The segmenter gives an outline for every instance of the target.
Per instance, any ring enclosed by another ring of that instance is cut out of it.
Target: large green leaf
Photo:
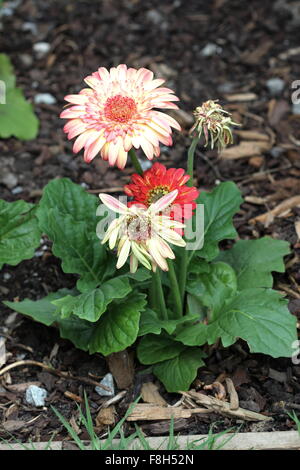
[[[34,215],[33,205],[29,204],[24,201],[8,202],[0,199],[0,269],[4,263],[12,265],[16,265],[23,260],[31,258],[34,254],[35,249],[39,246],[40,243],[41,233],[38,227],[37,221]]]
[[[176,329],[178,325],[190,322],[195,320],[199,318],[199,314],[189,314],[177,319],[164,320],[160,319],[159,315],[153,310],[147,308],[141,315],[139,331],[139,336],[143,336],[150,333],[156,334],[160,334],[163,328],[168,334],[172,334]]]
[[[187,291],[199,299],[203,305],[209,308],[211,312],[210,317],[223,308],[225,304],[229,302],[236,292],[237,288],[237,284],[236,275],[232,267],[225,263],[221,262],[210,264],[209,271],[201,274],[195,279],[187,281]]]
[[[185,347],[181,343],[174,341],[171,337],[164,335],[157,336],[157,335],[150,334],[143,337],[140,342],[137,349],[137,354],[140,361],[144,364],[151,364],[169,359],[171,359],[179,354]]]
[[[267,237],[255,240],[239,240],[231,249],[221,252],[218,257],[218,260],[224,261],[233,267],[237,275],[238,288],[241,290],[244,289],[258,287],[272,287],[273,283],[272,271],[280,272],[284,272],[285,268],[283,259],[290,251],[288,242]]]
[[[25,98],[21,89],[15,87],[15,79],[11,63],[8,57],[4,54],[0,54],[0,99],[0,137],[5,138],[13,136],[18,137],[16,138],[27,140],[35,138],[37,134],[39,122],[33,111],[32,106]],[[4,104],[2,94],[4,94]],[[3,87],[2,82],[6,85]]]
[[[288,357],[292,356],[293,350],[292,346],[293,342],[297,340],[296,317],[290,314],[287,308],[287,301],[277,292],[271,289],[255,288],[250,289],[245,289],[237,294],[230,303],[224,306],[215,317],[213,322],[209,323],[207,334],[209,344],[213,343],[220,337],[225,348],[235,342],[237,338],[241,338],[247,342],[251,352],[257,352],[267,354],[273,357]]]
[[[57,307],[52,304],[52,301],[73,292],[73,291],[66,289],[62,289],[56,292],[51,293],[47,296],[41,299],[35,301],[28,299],[23,300],[18,302],[4,301],[3,304],[4,304],[16,312],[21,313],[32,318],[32,319],[41,323],[47,326],[49,326],[59,320],[59,316],[57,311]]]
[[[96,227],[98,220],[96,216],[97,208],[99,204],[99,199],[95,196],[88,193],[79,185],[74,183],[69,178],[60,178],[51,181],[46,185],[43,191],[43,195],[40,201],[37,213],[40,225],[45,232],[47,232],[48,224],[48,219],[47,214],[50,209],[54,209],[62,214],[72,216],[74,222],[83,222],[86,224],[88,232],[96,238]]]
[[[105,311],[108,305],[115,299],[121,299],[127,296],[131,290],[128,278],[124,277],[117,277],[105,282],[98,288],[82,294],[75,296],[68,295],[68,296],[53,301],[53,304],[59,308],[62,318],[66,318],[72,315],[72,314],[82,319],[92,322],[96,322]]]
[[[232,222],[233,215],[239,210],[240,205],[243,201],[238,187],[232,182],[223,182],[210,193],[202,191],[196,202],[204,205],[204,243],[203,248],[196,252],[199,257],[211,260],[217,256],[219,251],[218,245],[221,240],[228,239],[234,239],[237,234]]]
[[[190,385],[197,375],[198,368],[204,365],[203,359],[203,354],[199,348],[185,348],[174,358],[159,363],[154,366],[153,371],[154,373],[163,384],[168,392],[173,392],[186,391],[189,389]]]
[[[99,352],[106,356],[114,352],[122,351],[132,344],[133,344],[137,337],[139,327],[140,313],[144,310],[146,303],[146,296],[143,294],[139,294],[134,292],[123,301],[119,302],[113,302],[99,320],[95,329],[89,345],[89,349],[90,353]]]
[[[67,273],[78,273],[81,277],[77,283],[77,288],[82,292],[86,292],[98,286],[104,280],[112,275],[115,270],[113,257],[109,257],[106,250],[96,235],[96,226],[98,220],[96,216],[97,198],[88,194],[78,185],[67,179],[63,178],[51,182],[45,187],[43,196],[40,202],[37,214],[41,228],[53,242],[53,254],[62,259],[62,269]]]

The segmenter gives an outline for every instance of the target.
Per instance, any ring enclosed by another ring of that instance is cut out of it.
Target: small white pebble
[[[34,385],[30,385],[26,390],[25,397],[26,402],[31,405],[38,407],[42,407],[45,406],[45,399],[47,396],[47,391],[44,389]]]
[[[34,103],[37,104],[46,104],[51,105],[56,103],[56,98],[52,95],[48,93],[40,93],[34,96]]]

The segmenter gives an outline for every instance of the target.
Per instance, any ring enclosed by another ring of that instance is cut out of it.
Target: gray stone
[[[45,406],[45,399],[47,396],[47,391],[44,389],[34,385],[30,385],[26,390],[25,397],[26,402],[31,405],[38,407],[42,407]]]
[[[209,57],[213,56],[222,52],[222,48],[214,43],[207,43],[205,47],[201,50],[201,55],[205,57]]]
[[[95,391],[101,396],[113,397],[115,394],[113,377],[111,373],[107,373],[101,381],[100,384],[105,385],[103,386],[109,387],[111,391],[108,391],[98,386],[95,387]]]
[[[0,176],[0,183],[4,184],[7,188],[11,189],[15,187],[17,185],[18,181],[17,177],[10,171],[6,168],[5,167],[2,171],[2,173]]]
[[[144,160],[138,159],[139,162],[143,171],[145,171],[152,167],[152,163],[151,161],[147,159],[148,160]]]
[[[32,22],[24,22],[21,28],[22,30],[26,32],[30,32],[34,35],[36,35],[38,31],[37,28],[36,24]]]
[[[270,79],[266,82],[266,85],[271,95],[275,96],[281,94],[285,86],[285,82],[282,79],[275,77]]]
[[[300,103],[294,103],[292,107],[292,111],[294,115],[300,115]]]
[[[3,277],[6,282],[8,280],[12,277],[10,273],[5,273],[4,272]]]
[[[151,22],[156,25],[160,24],[164,19],[163,15],[157,10],[153,9],[149,10],[148,10],[145,16],[146,16],[147,20]]]
[[[15,195],[18,194],[22,193],[23,191],[23,187],[19,186],[17,186],[11,190],[11,193]]]
[[[30,67],[33,63],[33,57],[31,55],[24,53],[25,54],[20,54],[20,56],[19,56],[21,61],[25,67]]]
[[[274,147],[270,150],[271,157],[272,156],[274,158],[278,158],[286,151],[283,148],[276,146]]]
[[[49,93],[40,93],[34,96],[34,103],[37,104],[46,104],[51,105],[56,103],[56,98],[52,95]]]
[[[51,46],[49,43],[41,41],[42,42],[38,42],[33,45],[33,49],[35,53],[38,58],[42,58],[47,55],[50,50]]]

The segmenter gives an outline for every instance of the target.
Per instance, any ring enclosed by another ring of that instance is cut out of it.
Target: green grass
[[[51,407],[53,411],[68,432],[73,442],[78,446],[79,450],[135,450],[135,448],[145,450],[160,450],[160,448],[153,449],[139,427],[135,423],[135,431],[129,436],[125,437],[123,429],[123,425],[126,419],[133,409],[139,398],[129,407],[125,415],[112,430],[108,430],[108,434],[105,440],[99,438],[95,432],[90,409],[86,394],[84,395],[86,415],[84,414],[80,406],[77,405],[79,416],[79,424],[83,425],[89,436],[89,440],[88,444],[80,439],[80,438],[66,419],[55,407]],[[183,450],[219,450],[235,435],[236,431],[232,428],[214,435],[212,426],[206,439],[193,440],[193,436],[190,436],[190,441]],[[168,451],[181,449],[178,443],[178,437],[174,433],[174,420],[171,418],[169,434],[162,443],[160,447],[164,446]],[[28,444],[24,444],[17,440],[13,442],[20,444],[24,450],[37,450],[32,441]],[[45,445],[44,450],[51,450],[52,437]],[[223,439],[219,444],[218,440],[228,434],[227,439]],[[0,439],[8,445],[12,444],[6,440]],[[135,439],[138,444],[134,446]]]

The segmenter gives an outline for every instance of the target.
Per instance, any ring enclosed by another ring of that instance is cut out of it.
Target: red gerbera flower
[[[178,190],[178,194],[172,205],[172,211],[170,215],[174,220],[181,221],[191,218],[196,207],[195,201],[199,195],[199,191],[194,187],[190,187],[185,184],[191,177],[185,174],[184,169],[180,169],[172,168],[168,169],[163,165],[156,162],[151,168],[143,173],[143,175],[133,174],[131,178],[132,182],[124,187],[124,192],[135,199],[128,205],[139,204],[148,207],[153,203],[165,195],[175,190]]]

